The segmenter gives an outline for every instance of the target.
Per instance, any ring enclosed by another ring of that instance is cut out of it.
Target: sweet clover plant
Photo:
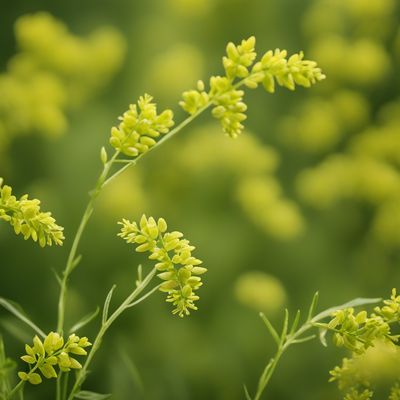
[[[304,322],[300,326],[301,314],[300,310],[297,311],[292,322],[289,321],[289,313],[286,308],[283,325],[281,331],[276,330],[267,317],[262,312],[260,315],[267,329],[276,343],[277,349],[275,354],[266,365],[259,379],[255,395],[251,396],[245,385],[245,392],[247,400],[256,400],[260,399],[274,372],[282,356],[291,345],[303,343],[318,338],[323,345],[327,346],[327,333],[331,334],[333,344],[338,347],[347,349],[351,354],[351,358],[344,358],[341,366],[335,367],[330,373],[330,382],[337,381],[339,388],[344,394],[344,400],[365,400],[374,398],[374,376],[368,373],[368,369],[362,368],[362,364],[356,362],[369,351],[367,350],[383,343],[398,350],[398,341],[400,336],[396,331],[400,322],[400,297],[397,293],[394,288],[389,300],[359,298],[316,314],[316,310],[319,296],[318,291],[314,296]],[[399,385],[398,376],[395,376],[389,387],[383,395],[389,400],[399,399]],[[377,303],[384,303],[380,306],[376,306],[370,314],[366,308],[355,312],[357,308]]]
[[[116,287],[112,286],[104,302],[98,333],[93,339],[75,333],[97,318],[98,310],[70,327],[66,327],[65,320],[70,275],[80,266],[80,242],[95,208],[97,199],[106,186],[128,168],[135,165],[147,154],[177,134],[203,112],[210,108],[213,117],[218,120],[228,137],[237,138],[243,131],[247,106],[244,101],[245,88],[254,89],[261,85],[268,93],[273,93],[278,85],[293,91],[297,85],[307,88],[326,77],[314,61],[305,60],[302,52],[288,57],[286,50],[268,51],[258,59],[255,50],[255,38],[251,37],[237,45],[228,43],[223,61],[224,75],[211,77],[207,85],[202,81],[198,81],[196,88],[183,93],[180,106],[190,115],[178,124],[171,109],[159,111],[151,95],[145,94],[120,117],[118,125],[112,128],[109,143],[112,150],[102,147],[100,153],[102,167],[75,235],[71,240],[70,249],[64,270],[56,275],[60,288],[57,320],[49,333],[41,329],[11,301],[0,297],[0,304],[35,332],[31,345],[26,343],[17,374],[19,381],[13,386],[14,363],[6,356],[4,345],[0,339],[0,399],[24,398],[24,389],[35,391],[34,386],[51,379],[56,379],[55,400],[92,399],[105,399],[110,397],[82,389],[95,356],[107,331],[120,315],[158,291],[166,293],[166,301],[172,305],[172,313],[182,318],[198,309],[199,290],[203,283],[201,278],[208,270],[194,254],[195,248],[180,231],[170,230],[165,219],[143,215],[139,221],[122,220],[119,236],[138,252],[147,254],[151,265],[148,272],[139,264],[135,286],[118,306],[112,306],[112,298]],[[365,310],[355,314],[353,307],[374,303],[377,299],[359,299],[314,315],[317,301],[316,295],[304,324],[299,327],[300,311],[289,328],[289,315],[286,311],[282,332],[278,334],[266,317],[261,316],[277,344],[277,353],[267,364],[253,398],[246,388],[246,399],[260,399],[282,355],[290,345],[303,342],[314,338],[303,334],[312,329],[318,329],[323,343],[326,331],[333,332],[334,344],[348,348],[356,355],[362,354],[379,339],[395,344],[398,337],[391,332],[391,325],[398,322],[400,300],[394,291],[392,298],[369,315]],[[18,198],[12,194],[12,189],[0,179],[0,219],[14,227],[15,233],[39,243],[41,247],[64,244],[63,228],[57,224],[51,213],[41,211],[39,199],[29,199],[27,195]],[[346,399],[370,398],[371,388],[367,385],[354,384],[347,390]],[[41,38],[41,34],[23,37],[26,48],[43,57],[50,49],[35,45],[35,38]],[[348,360],[346,366],[332,370],[332,380],[342,381],[349,364]],[[53,26],[59,37],[73,41],[62,26]],[[41,30],[53,25],[49,18],[41,15]],[[393,385],[389,399],[398,399],[399,386]]]

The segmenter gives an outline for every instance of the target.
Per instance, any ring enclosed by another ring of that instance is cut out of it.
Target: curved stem
[[[77,392],[80,388],[84,381],[86,377],[88,368],[94,356],[100,347],[103,338],[106,332],[117,318],[128,308],[132,307],[132,303],[149,284],[152,279],[156,273],[156,268],[154,268],[144,279],[137,287],[121,304],[105,322],[101,327],[96,337],[91,350],[82,368],[79,372],[73,387],[69,396],[67,400],[72,400]],[[141,299],[143,300],[147,297],[146,295]]]
[[[119,154],[119,151],[116,151],[113,156],[108,162],[104,164],[103,170],[98,179],[94,190],[90,194],[90,199],[81,220],[69,253],[66,266],[62,276],[58,307],[58,315],[57,332],[63,333],[65,314],[65,303],[67,292],[67,287],[69,276],[77,265],[77,260],[76,256],[78,247],[83,233],[88,222],[94,210],[94,203],[100,192],[112,166]]]
[[[280,343],[276,352],[273,358],[271,358],[269,362],[265,368],[259,380],[256,395],[254,396],[254,400],[259,400],[266,387],[270,380],[283,353],[287,350],[290,345],[294,344],[296,340],[308,330],[314,327],[315,320],[308,320],[301,328],[291,335],[288,335],[284,343]]]

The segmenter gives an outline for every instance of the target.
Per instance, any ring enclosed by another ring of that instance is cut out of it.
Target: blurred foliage
[[[112,283],[117,283],[116,302],[133,286],[138,259],[116,237],[120,217],[138,218],[143,213],[165,216],[172,226],[179,226],[197,246],[197,253],[208,269],[197,314],[183,321],[172,318],[166,304],[154,298],[123,317],[106,338],[87,385],[102,392],[113,392],[116,399],[209,399],[228,400],[243,399],[242,382],[253,388],[273,344],[265,333],[257,312],[265,301],[264,313],[276,321],[275,310],[287,304],[290,309],[301,308],[318,288],[321,293],[321,308],[360,296],[381,296],[399,282],[400,200],[399,186],[400,114],[398,70],[400,66],[400,8],[397,0],[228,0],[166,0],[97,2],[34,0],[3,5],[0,20],[3,45],[0,49],[0,173],[18,194],[28,192],[56,214],[58,223],[65,227],[66,248],[42,250],[16,239],[4,223],[0,224],[1,284],[2,296],[19,301],[46,332],[54,329],[58,288],[51,269],[62,269],[71,239],[100,165],[97,155],[118,115],[144,91],[154,94],[161,109],[172,107],[179,121],[183,114],[176,105],[182,91],[195,86],[197,80],[222,71],[219,64],[225,42],[255,35],[261,48],[288,48],[290,53],[305,50],[306,58],[315,59],[329,78],[312,90],[266,96],[256,92],[248,94],[248,131],[232,142],[222,135],[218,126],[203,119],[111,184],[98,200],[98,207],[82,244],[82,268],[72,280],[67,322],[71,324],[100,305]],[[337,399],[340,395],[335,385],[328,385],[330,367],[339,361],[331,350],[305,344],[286,354],[265,396],[277,399]],[[6,344],[6,356],[17,360],[27,336],[18,323],[0,310],[0,329]],[[380,357],[380,374],[391,373],[392,355],[379,347],[364,357]],[[46,398],[46,387],[42,384],[30,398]],[[32,47],[33,33],[42,45]],[[88,337],[96,330],[94,326],[85,333]]]
[[[105,85],[119,68],[123,60],[125,45],[124,40],[116,30],[109,28],[98,29],[85,39],[72,35],[64,24],[45,12],[18,17],[15,26],[16,43],[19,51],[8,61],[7,72],[0,75],[0,90],[2,94],[0,102],[0,152],[14,136],[35,132],[50,136],[57,136],[67,131],[67,119],[65,113],[68,108],[77,107],[92,96],[100,88]]]

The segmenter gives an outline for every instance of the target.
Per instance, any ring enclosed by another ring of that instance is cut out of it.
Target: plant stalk
[[[150,283],[152,279],[155,275],[157,270],[154,267],[153,269],[136,288],[123,302],[102,325],[96,337],[91,350],[82,368],[78,373],[76,380],[69,396],[67,400],[72,400],[77,392],[80,388],[84,381],[86,377],[88,368],[94,356],[99,349],[101,345],[102,340],[105,334],[115,320],[128,308],[132,307],[132,303],[143,291]],[[147,296],[146,295],[142,297],[143,301]]]

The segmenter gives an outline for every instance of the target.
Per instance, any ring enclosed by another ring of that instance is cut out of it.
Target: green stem
[[[116,151],[113,156],[108,162],[104,164],[103,170],[98,179],[94,190],[90,192],[90,199],[83,215],[71,247],[68,257],[66,266],[62,276],[58,307],[58,317],[57,332],[62,334],[64,326],[65,312],[65,304],[67,293],[67,286],[69,277],[76,266],[76,257],[77,251],[82,235],[94,209],[94,204],[96,199],[100,193],[104,183],[114,162],[119,155],[119,151]]]
[[[62,374],[64,373],[60,372],[57,377],[56,386],[56,400],[61,400],[61,388]]]
[[[67,398],[68,384],[69,378],[69,374],[68,372],[65,376],[63,383],[62,394],[62,400],[66,400]]]
[[[291,345],[302,335],[307,331],[312,328],[313,328],[316,321],[313,319],[305,323],[301,328],[291,335],[288,335],[284,343],[280,343],[276,352],[273,358],[271,358],[269,362],[265,368],[259,380],[256,395],[254,396],[254,400],[259,400],[266,387],[270,380],[274,372],[279,361],[283,354],[288,348]]]
[[[57,389],[56,396],[57,394],[56,400],[65,400],[66,398],[66,394],[68,383],[69,373],[65,373],[61,371],[60,371],[57,378]]]
[[[24,387],[25,381],[20,380],[18,384],[14,387],[8,395],[8,399],[11,400],[14,396],[16,394],[20,392],[23,388]]]
[[[84,381],[86,377],[88,368],[91,363],[94,356],[99,349],[103,338],[105,334],[115,320],[128,308],[132,307],[132,303],[149,284],[156,273],[155,267],[144,279],[137,287],[123,302],[105,322],[101,327],[96,337],[91,350],[82,368],[78,373],[76,380],[69,396],[67,400],[72,400],[80,388]],[[142,299],[143,300],[148,296],[143,296]]]

